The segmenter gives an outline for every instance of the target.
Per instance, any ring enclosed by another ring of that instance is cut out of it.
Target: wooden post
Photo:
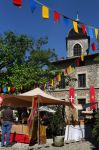
[[[39,108],[39,95],[38,97],[38,144],[40,144],[40,121]]]

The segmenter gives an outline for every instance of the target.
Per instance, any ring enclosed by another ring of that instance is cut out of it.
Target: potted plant
[[[63,146],[64,144],[64,135],[63,137],[64,133],[65,122],[64,115],[64,106],[55,106],[55,108],[54,108],[56,112],[53,116],[51,120],[50,121],[51,126],[52,130],[53,138],[53,145],[56,146]]]

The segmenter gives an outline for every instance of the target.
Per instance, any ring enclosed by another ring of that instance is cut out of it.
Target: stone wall
[[[69,75],[71,76],[78,79],[78,74],[86,73],[86,87],[84,88],[79,88],[78,85],[78,81],[75,81],[74,87],[75,89],[75,103],[78,103],[78,99],[86,99],[86,103],[88,103],[90,99],[89,91],[90,89],[90,85],[94,85],[96,94],[96,99],[99,104],[99,64],[93,64],[95,65],[90,65],[86,66],[76,67],[74,72],[71,74]],[[67,100],[68,102],[69,96],[69,87],[66,87],[66,89],[57,89],[53,91],[49,91],[50,93],[51,94],[56,97]]]

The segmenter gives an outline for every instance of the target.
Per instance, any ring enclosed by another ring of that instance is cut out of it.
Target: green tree
[[[54,50],[44,48],[44,45],[48,43],[48,39],[47,37],[43,38],[40,38],[35,41],[34,39],[30,38],[26,35],[16,35],[15,33],[11,32],[7,32],[0,36],[0,84],[4,86],[12,84],[14,84],[15,87],[17,92],[21,90],[22,87],[25,90],[33,88],[33,86],[34,84],[41,85],[45,83],[51,78],[53,77],[53,73],[50,72],[53,68],[50,62],[52,62],[50,61],[57,58],[57,57]]]
[[[94,122],[93,135],[94,135],[98,142],[99,142],[99,113],[98,113],[95,115]]]

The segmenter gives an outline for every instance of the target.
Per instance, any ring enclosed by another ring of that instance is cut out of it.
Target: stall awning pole
[[[39,107],[39,95],[38,97],[38,144],[40,144],[40,120]]]

